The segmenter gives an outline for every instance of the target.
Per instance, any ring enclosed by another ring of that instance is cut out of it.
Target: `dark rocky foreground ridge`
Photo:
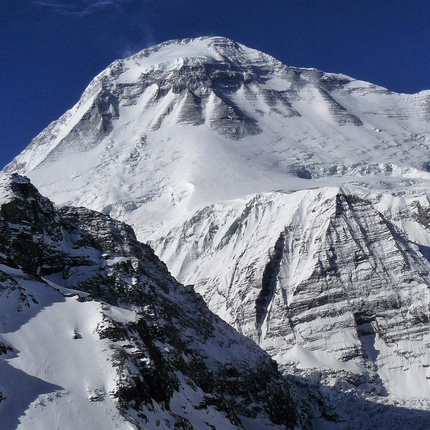
[[[82,208],[65,207],[58,209],[37,191],[27,178],[16,175],[4,184],[0,213],[0,294],[3,329],[7,332],[7,316],[12,312],[20,312],[29,319],[40,311],[37,293],[20,280],[25,279],[49,289],[63,286],[74,290],[60,290],[83,304],[89,301],[102,301],[105,311],[102,323],[97,325],[97,336],[110,342],[112,366],[116,369],[116,387],[107,394],[114,400],[120,414],[139,429],[166,428],[184,429],[243,428],[293,429],[298,423],[298,415],[287,384],[268,355],[209,311],[200,296],[189,287],[184,287],[172,278],[164,265],[147,245],[138,242],[130,227],[105,215]],[[114,306],[131,309],[138,315],[134,321],[119,321],[109,316],[108,310]],[[5,360],[14,355],[15,348],[0,337],[0,360]],[[0,416],[9,402],[14,402],[0,380]],[[173,411],[172,404],[189,397],[192,392],[195,398],[185,402]],[[19,420],[17,414],[16,420],[8,420],[11,429]],[[18,304],[13,300],[14,292],[19,292]],[[99,400],[95,394],[90,400]],[[74,332],[75,339],[81,335]]]
[[[168,272],[164,264],[155,255],[149,246],[139,243],[130,227],[105,215],[82,208],[64,207],[58,209],[37,191],[27,178],[16,175],[3,183],[0,212],[0,300],[2,332],[11,331],[11,314],[19,314],[23,325],[41,311],[40,287],[82,306],[90,301],[102,303],[103,317],[94,334],[97,339],[109,342],[111,366],[115,369],[115,388],[106,393],[95,390],[89,394],[88,402],[104,402],[106,395],[114,401],[119,415],[138,429],[167,428],[184,429],[372,429],[393,429],[400,423],[406,429],[425,429],[430,417],[428,412],[373,403],[342,392],[341,387],[321,388],[318,372],[306,381],[297,376],[281,376],[272,360],[250,340],[240,335],[207,309],[201,297],[190,287],[182,287]],[[14,399],[0,378],[0,414],[8,429],[30,427],[20,426],[22,410],[13,410]],[[15,345],[8,343],[0,332],[0,365],[18,353]],[[133,310],[138,318],[127,321],[112,317],[114,308]],[[345,372],[344,383],[354,387],[358,382]],[[61,387],[49,386],[52,391],[61,392]],[[82,335],[74,331],[73,337],[78,340]]]

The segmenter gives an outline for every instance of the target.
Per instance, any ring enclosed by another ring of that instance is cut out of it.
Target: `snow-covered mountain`
[[[353,184],[391,190],[392,186],[407,188],[412,183],[421,183],[429,178],[429,91],[413,95],[397,94],[376,86],[341,75],[323,73],[317,70],[288,67],[271,57],[223,38],[203,38],[191,40],[172,41],[141,52],[125,60],[116,61],[92,81],[79,102],[38,136],[4,171],[27,174],[57,204],[73,203],[108,213],[133,225],[142,240],[155,239],[182,220],[189,219],[189,212],[221,200],[239,198],[246,195],[277,190],[292,191],[323,186]]]
[[[116,61],[93,80],[76,106],[42,132],[4,171],[26,174],[55,204],[85,206],[131,224],[140,240],[151,243],[172,274],[185,284],[193,284],[213,311],[269,352],[287,373],[305,379],[319,400],[335,409],[349,404],[343,396],[371,404],[429,410],[430,380],[428,356],[430,346],[429,299],[430,215],[427,193],[430,177],[430,90],[413,95],[401,94],[339,74],[286,66],[272,57],[221,37],[166,42],[123,60]],[[352,425],[340,411],[335,428],[365,428],[362,420]],[[367,428],[382,428],[370,420]],[[424,411],[420,418],[424,424],[428,418]],[[421,428],[411,419],[411,428]]]
[[[152,429],[292,429],[302,420],[289,393],[289,387],[268,355],[209,311],[199,295],[177,283],[149,247],[138,242],[131,228],[102,214],[82,208],[65,207],[57,211],[48,199],[42,197],[26,177],[15,176],[0,185],[0,324],[0,413],[2,429]]]

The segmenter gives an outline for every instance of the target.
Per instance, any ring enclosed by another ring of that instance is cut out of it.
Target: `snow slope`
[[[74,296],[69,298],[39,282],[30,279],[21,271],[2,266],[1,271],[19,280],[20,291],[4,292],[0,298],[2,318],[1,343],[13,349],[0,363],[0,380],[2,395],[6,398],[0,408],[2,429],[38,429],[61,428],[77,429],[88,428],[97,429],[136,428],[119,414],[115,403],[109,394],[116,386],[116,371],[112,364],[111,342],[100,339],[96,332],[97,325],[103,320],[102,304],[97,302],[79,303]],[[22,301],[22,294],[26,295],[34,302],[27,307]]]

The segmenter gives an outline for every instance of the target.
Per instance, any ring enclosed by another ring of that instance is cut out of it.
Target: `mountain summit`
[[[366,411],[390,411],[391,424],[409,413],[389,406],[400,404],[410,411],[429,410],[430,297],[430,211],[427,193],[430,176],[430,91],[404,95],[343,75],[287,66],[270,56],[221,37],[169,41],[113,63],[91,82],[78,103],[39,135],[4,171],[25,174],[56,204],[84,206],[133,225],[140,240],[150,243],[175,277],[185,284],[192,284],[213,311],[269,352],[286,372],[307,381],[313,394],[334,413],[326,412],[341,430],[351,424],[347,416],[358,414],[356,428],[390,428],[365,419]],[[358,398],[364,407],[357,413]]]
[[[276,190],[290,191],[324,185],[367,184],[382,190],[407,182],[416,182],[428,177],[428,146],[429,92],[412,95],[397,94],[380,87],[341,75],[287,66],[267,55],[224,38],[213,37],[171,41],[140,52],[127,59],[116,61],[92,81],[77,104],[32,141],[28,147],[4,171],[26,174],[59,204],[71,203],[86,206],[120,218],[132,224],[140,238],[146,240],[156,238],[162,230],[165,234],[179,218],[186,219],[188,212],[216,201]]]

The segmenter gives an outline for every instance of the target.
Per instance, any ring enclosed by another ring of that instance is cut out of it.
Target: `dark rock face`
[[[171,400],[190,389],[200,400],[196,405],[184,405],[188,413],[205,410],[216,411],[208,418],[207,429],[219,414],[234,428],[248,428],[241,420],[246,416],[246,423],[261,419],[272,429],[294,428],[297,422],[295,406],[289,393],[289,388],[273,361],[253,343],[237,333],[208,310],[201,297],[189,287],[183,287],[174,280],[149,246],[139,243],[130,227],[105,215],[82,208],[65,207],[57,210],[48,199],[41,196],[33,185],[24,177],[14,176],[9,183],[9,196],[0,208],[1,262],[21,269],[30,277],[44,283],[48,280],[62,286],[82,291],[84,295],[79,300],[103,300],[107,307],[111,305],[124,306],[138,312],[139,318],[132,322],[119,322],[106,315],[96,330],[100,339],[110,339],[113,365],[117,370],[118,380],[116,389],[110,394],[116,401],[121,413],[140,428],[152,425],[148,414],[160,408],[168,412],[170,424],[176,428],[194,428],[189,417],[171,411]],[[0,343],[0,354],[8,353],[12,348]],[[12,287],[4,275],[3,292]],[[74,340],[81,336],[75,331]]]
[[[53,204],[47,199],[41,196],[33,185],[26,178],[20,177],[15,175],[11,182],[11,190],[16,196],[16,198],[2,205],[0,209],[0,224],[2,240],[0,244],[0,252],[4,254],[18,266],[31,273],[38,273],[45,262],[45,257],[40,249],[45,246],[44,235],[46,232],[52,240],[57,241],[61,240],[62,236],[61,230],[58,224],[59,217],[55,212]]]

